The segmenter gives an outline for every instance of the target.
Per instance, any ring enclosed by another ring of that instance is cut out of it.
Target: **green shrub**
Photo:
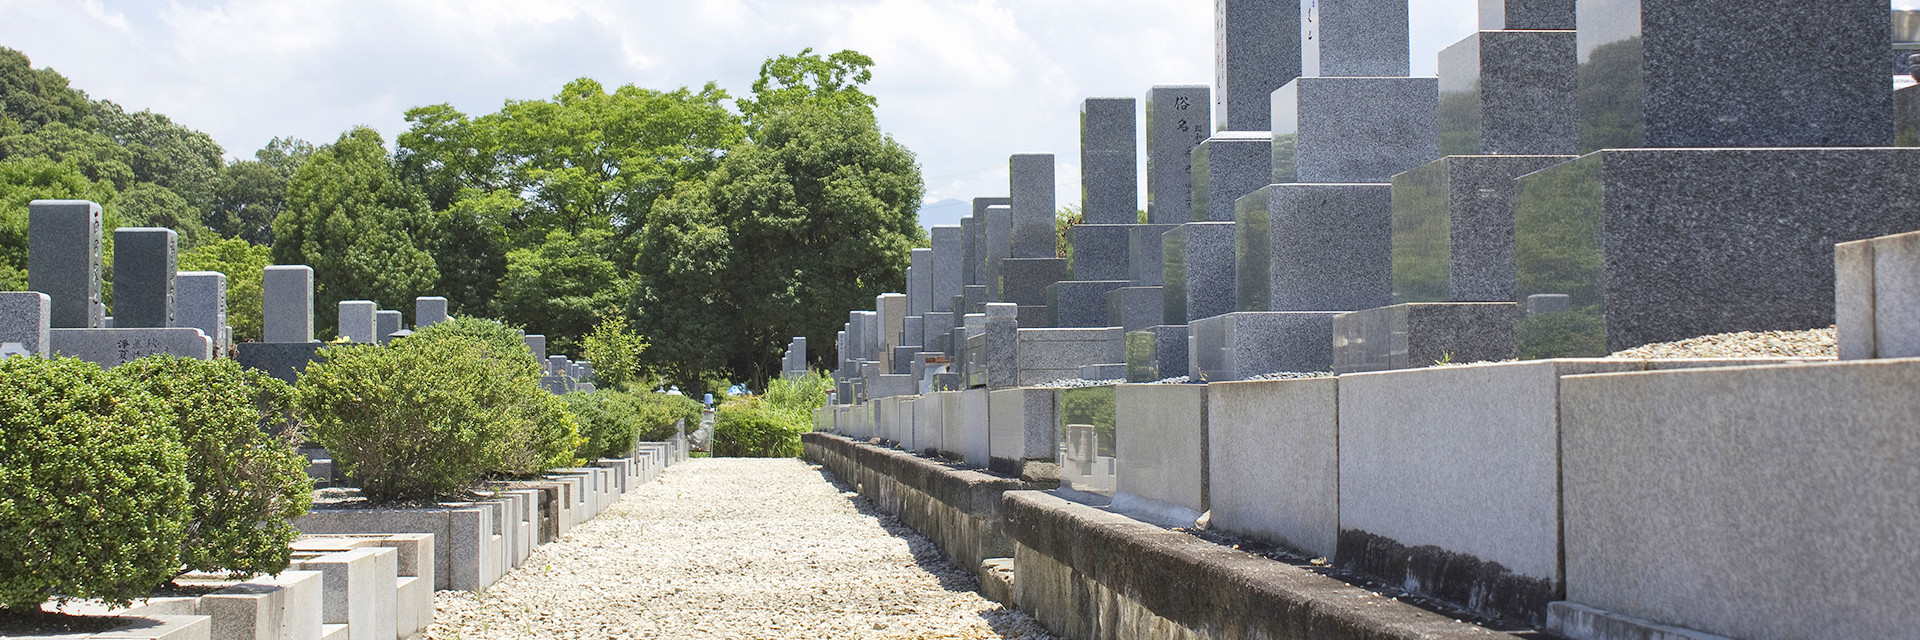
[[[626,455],[635,440],[652,441],[665,440],[675,435],[676,423],[681,420],[697,420],[702,408],[700,404],[680,395],[648,393],[634,394],[605,390],[586,393],[570,393],[562,396],[580,426],[581,435],[588,441],[579,450],[579,456],[589,460]]]
[[[769,381],[764,396],[765,400],[779,410],[795,413],[803,417],[806,421],[811,422],[813,410],[827,405],[828,395],[834,388],[834,384],[830,376],[818,370],[810,370],[807,374],[789,378],[777,378]]]
[[[113,604],[126,604],[180,573],[179,553],[188,520],[187,452],[160,402],[121,377],[110,375],[93,364],[69,358],[0,358],[0,608],[31,611],[50,598],[98,598]]]
[[[495,320],[472,317],[456,317],[421,330],[407,339],[416,345],[442,341],[465,341],[481,345],[474,357],[491,358],[504,368],[506,377],[496,395],[486,400],[486,405],[498,409],[502,418],[512,423],[506,431],[507,439],[498,461],[486,471],[516,477],[534,476],[553,468],[579,465],[574,453],[583,443],[578,427],[562,400],[540,388],[539,383],[544,369],[525,345],[522,332]]]
[[[189,570],[239,574],[277,573],[289,566],[291,541],[299,534],[291,521],[306,512],[312,501],[312,482],[306,472],[307,460],[294,449],[301,434],[291,418],[292,387],[257,370],[243,368],[231,360],[204,361],[168,356],[151,356],[114,368],[113,374],[124,377],[153,395],[166,407],[188,453],[187,478],[190,483],[190,515],[186,538],[180,549],[180,562]]]
[[[657,393],[627,394],[634,404],[639,420],[638,440],[651,442],[664,441],[676,435],[679,422],[684,421],[690,424],[697,424],[705,408],[700,402],[679,394]]]
[[[749,397],[724,403],[716,411],[714,426],[714,455],[733,457],[798,457],[802,452],[800,435],[812,429],[810,423],[798,423],[788,411],[782,410],[757,397]]]
[[[338,468],[371,501],[429,500],[462,491],[502,461],[517,421],[512,402],[523,379],[516,367],[489,355],[485,344],[463,337],[451,336],[434,340],[401,339],[389,347],[355,344],[327,346],[301,376],[296,391],[299,414],[315,441],[329,449]]]

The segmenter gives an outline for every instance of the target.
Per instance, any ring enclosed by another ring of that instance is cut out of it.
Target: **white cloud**
[[[246,157],[274,136],[292,135],[324,144],[357,123],[376,126],[390,141],[403,129],[406,108],[445,102],[470,113],[494,112],[504,100],[549,97],[566,82],[585,75],[611,87],[631,83],[662,90],[714,81],[736,94],[747,92],[762,60],[810,46],[823,53],[852,47],[877,59],[871,91],[879,98],[882,127],[918,154],[933,199],[1005,194],[1007,155],[1020,152],[1056,153],[1062,204],[1078,201],[1078,103],[1087,96],[1141,96],[1153,84],[1212,84],[1212,0],[529,0],[177,0],[167,3],[133,0],[0,0],[0,44],[27,52],[37,66],[53,66],[91,94],[133,109],[151,108],[213,135],[235,157]],[[1433,74],[1435,54],[1473,29],[1474,0],[1414,0],[1411,11],[1414,73]]]

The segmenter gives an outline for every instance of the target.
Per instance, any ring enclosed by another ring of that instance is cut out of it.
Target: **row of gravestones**
[[[166,228],[122,228],[114,230],[114,316],[106,316],[102,296],[103,223],[101,206],[87,201],[37,200],[29,203],[29,292],[0,292],[0,356],[72,356],[110,368],[148,355],[165,354],[204,360],[230,354],[240,363],[292,383],[323,345],[314,339],[314,271],[305,265],[276,265],[265,268],[262,281],[263,341],[234,344],[227,320],[227,275],[216,272],[177,272],[177,233]],[[385,344],[408,334],[399,311],[382,310],[372,301],[340,301],[338,334],[349,342]],[[542,386],[556,393],[590,389],[591,363],[545,353],[545,336],[536,334],[523,338],[545,369]],[[419,297],[414,307],[416,329],[448,320],[448,301],[442,297]]]
[[[1892,15],[1883,1],[1742,6],[1739,21],[1724,20],[1725,7],[1703,0],[1664,2],[1655,11],[1623,0],[1482,0],[1481,30],[1441,52],[1439,77],[1410,77],[1406,0],[1223,0],[1217,4],[1218,86],[1155,86],[1146,94],[1147,219],[1136,213],[1136,104],[1133,98],[1089,98],[1081,104],[1083,223],[1068,229],[1069,255],[1055,255],[1055,159],[1043,153],[1011,156],[1009,196],[978,198],[962,225],[933,227],[932,248],[913,250],[904,294],[880,294],[873,310],[854,310],[837,337],[833,371],[842,402],[973,386],[1015,387],[1064,378],[1232,380],[1281,371],[1367,371],[1530,355],[1597,356],[1640,345],[1729,331],[1805,329],[1833,324],[1833,244],[1920,228],[1920,149],[1895,148],[1895,91],[1885,67]],[[1795,24],[1792,34],[1745,28],[1749,24]]]

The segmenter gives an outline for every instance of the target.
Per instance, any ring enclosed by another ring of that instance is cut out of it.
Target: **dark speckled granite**
[[[1391,298],[1391,263],[1392,187],[1386,184],[1275,184],[1242,198],[1238,203],[1239,222],[1236,232],[1236,309],[1240,311],[1351,311],[1389,305]]]
[[[1575,153],[1578,147],[1576,88],[1576,34],[1572,31],[1481,31],[1439,53],[1439,123],[1442,155],[1538,155]]]
[[[1051,154],[1014,154],[1009,158],[1011,206],[1011,258],[1055,258],[1055,233],[1054,219],[1057,206],[1055,157]]]
[[[1890,43],[1891,15],[1886,0],[1747,0],[1736,5],[1698,0],[1577,0],[1582,150],[1646,147],[1703,147],[1883,146],[1893,142],[1891,94],[1885,61]]]
[[[1273,184],[1299,183],[1385,183],[1394,175],[1440,158],[1438,128],[1439,82],[1434,78],[1326,78],[1302,77],[1272,94],[1271,180]]]
[[[1151,224],[1149,225],[1134,225],[1130,230],[1130,263],[1131,279],[1134,286],[1160,286],[1164,281],[1164,254],[1160,244],[1164,233],[1178,226],[1169,224]]]
[[[1163,237],[1165,322],[1169,324],[1187,324],[1192,320],[1233,312],[1235,301],[1234,224],[1230,222],[1198,222],[1186,224],[1167,232]]]
[[[1306,17],[1302,21],[1300,76],[1305,77],[1405,77],[1410,73],[1408,0],[1320,0],[1304,3]]]
[[[1091,224],[1133,224],[1137,222],[1138,152],[1136,101],[1129,97],[1086,98],[1081,104],[1081,184],[1084,221]]]
[[[1058,328],[1098,328],[1110,326],[1107,320],[1108,310],[1107,293],[1126,287],[1129,282],[1122,280],[1101,281],[1061,281],[1048,286],[1044,291],[1047,304],[1047,326]]]
[[[1339,314],[1332,312],[1237,312],[1196,321],[1189,326],[1191,334],[1188,375],[1198,381],[1213,382],[1232,381],[1269,373],[1327,371],[1332,368],[1332,319]]]
[[[1080,224],[1069,228],[1066,232],[1068,242],[1073,249],[1069,259],[1068,272],[1070,280],[1130,280],[1132,275],[1130,267],[1132,224]]]
[[[1337,315],[1333,321],[1333,370],[1336,374],[1427,367],[1439,362],[1463,363],[1509,360],[1517,354],[1515,331],[1519,315],[1516,302],[1490,303],[1421,303],[1396,305]]]
[[[1575,0],[1479,0],[1479,28],[1483,30],[1546,30],[1575,28]]]
[[[1149,221],[1154,224],[1172,224],[1190,221],[1192,214],[1191,151],[1212,133],[1212,122],[1210,109],[1211,87],[1204,85],[1170,85],[1153,87],[1148,91],[1145,102],[1146,118],[1147,189]]]
[[[1834,243],[1920,229],[1920,149],[1641,149],[1604,151],[1519,179],[1516,192],[1515,246],[1518,300],[1533,294],[1569,294],[1570,311],[1528,316],[1520,325],[1521,357],[1592,356],[1651,343],[1741,330],[1796,330],[1834,324]]]
[[[1216,119],[1227,130],[1263,130],[1270,117],[1267,98],[1272,91],[1301,74],[1301,17],[1299,0],[1215,0],[1216,92],[1214,96]]]
[[[1394,302],[1501,302],[1515,300],[1513,246],[1513,179],[1576,158],[1572,156],[1450,156],[1393,178],[1392,280]]]

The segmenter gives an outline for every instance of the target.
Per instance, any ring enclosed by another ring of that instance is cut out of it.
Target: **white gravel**
[[[1686,358],[1837,358],[1837,345],[1835,329],[1829,328],[1798,331],[1737,332],[1704,336],[1673,342],[1651,344],[1615,353],[1610,357],[1619,358],[1665,359]]]
[[[952,565],[923,537],[829,482],[829,473],[794,459],[695,459],[672,468],[593,519],[538,550],[525,564],[482,592],[441,591],[436,594],[438,612],[428,638],[1052,638],[1030,616],[980,597],[973,575]]]

